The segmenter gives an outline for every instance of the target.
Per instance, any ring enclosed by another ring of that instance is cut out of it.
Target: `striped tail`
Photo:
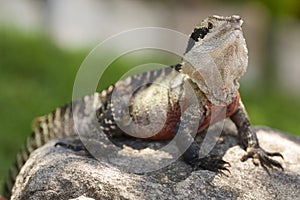
[[[111,109],[108,103],[115,86],[111,86],[106,90],[104,90],[100,93],[96,93],[84,97],[80,100],[59,108],[58,108],[50,114],[36,119],[33,124],[33,133],[27,140],[25,147],[20,152],[17,156],[15,165],[10,169],[9,176],[5,184],[4,194],[6,198],[10,197],[14,185],[17,177],[21,169],[33,151],[42,146],[52,139],[69,137],[75,135],[73,116],[79,117],[79,121],[83,122],[94,113],[98,110],[100,115],[96,118],[103,118],[103,113],[105,116],[103,120],[98,122],[104,127],[104,131],[112,127],[108,119],[106,121],[106,114],[110,115],[109,109]],[[127,93],[133,94],[132,89],[135,89],[141,86],[148,87],[149,83],[153,83],[155,81],[162,81],[168,79],[165,77],[174,78],[174,70],[170,69],[180,70],[180,64],[169,68],[165,68],[136,75],[128,78],[119,82],[119,89],[126,89]],[[117,134],[118,130],[114,130],[115,134]]]
[[[14,165],[10,168],[9,175],[6,180],[3,191],[3,195],[8,199],[10,198],[13,186],[14,186],[16,179],[21,169],[24,165],[33,151],[42,146],[52,139],[63,138],[77,135],[76,134],[74,129],[73,112],[80,112],[84,110],[93,111],[96,113],[96,110],[100,108],[103,103],[107,98],[108,94],[112,91],[112,87],[100,93],[95,93],[91,95],[86,96],[82,99],[72,104],[72,103],[62,107],[58,108],[48,115],[37,118],[32,124],[33,132],[28,138],[25,146],[17,155],[16,161]]]

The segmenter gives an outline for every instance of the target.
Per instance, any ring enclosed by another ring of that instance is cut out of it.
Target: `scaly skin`
[[[5,196],[9,198],[13,185],[20,170],[28,158],[31,152],[54,138],[62,138],[76,136],[74,125],[73,115],[77,116],[81,125],[85,125],[90,119],[96,116],[99,128],[110,138],[116,137],[130,133],[131,136],[153,140],[161,140],[172,139],[177,133],[176,142],[178,147],[183,153],[183,159],[197,169],[206,169],[211,171],[220,172],[226,171],[229,164],[217,155],[201,155],[199,146],[194,140],[195,133],[204,131],[209,125],[228,117],[234,122],[238,129],[239,136],[246,153],[240,160],[244,161],[252,157],[255,164],[259,163],[265,168],[278,168],[283,169],[280,163],[269,157],[276,156],[283,156],[279,153],[271,153],[264,151],[260,146],[256,134],[251,125],[249,119],[238,92],[239,85],[237,81],[246,71],[248,58],[246,44],[241,30],[242,20],[237,16],[226,17],[212,16],[202,21],[200,25],[195,28],[187,47],[186,53],[181,63],[170,67],[137,75],[118,82],[100,93],[89,95],[74,103],[57,109],[48,115],[38,118],[33,125],[34,133],[28,138],[26,146],[17,157],[16,165],[11,169],[9,177],[5,187]],[[83,145],[75,146],[69,143],[59,142],[58,145],[77,150],[85,149]],[[183,132],[177,135],[178,130]]]

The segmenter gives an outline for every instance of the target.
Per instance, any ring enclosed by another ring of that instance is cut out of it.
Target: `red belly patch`
[[[233,115],[237,109],[239,104],[240,96],[238,92],[237,95],[234,101],[226,107],[218,106],[214,106],[209,103],[208,102],[207,109],[208,114],[206,117],[203,122],[199,125],[198,130],[199,131],[201,131],[205,129],[211,124],[215,123]],[[155,135],[148,138],[146,139],[153,140],[168,140],[173,138],[174,136],[174,130],[176,126],[180,119],[181,113],[181,109],[179,105],[180,104],[176,105],[175,105],[173,109],[169,109],[167,113],[167,119],[165,124],[161,131]],[[227,112],[223,114],[224,110],[225,108]],[[212,113],[215,113],[213,114],[214,118],[212,118]]]

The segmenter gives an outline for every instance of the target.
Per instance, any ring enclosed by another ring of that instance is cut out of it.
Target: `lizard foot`
[[[259,147],[249,147],[247,148],[247,152],[241,159],[242,163],[243,162],[250,158],[253,158],[253,162],[256,166],[257,165],[260,163],[263,168],[269,173],[268,168],[273,169],[274,167],[277,168],[281,169],[283,171],[284,169],[281,164],[277,161],[270,158],[271,157],[277,156],[282,158],[283,159],[284,159],[281,153],[275,152],[274,153],[268,152]]]
[[[210,155],[200,158],[195,158],[188,162],[196,169],[202,169],[211,171],[226,175],[224,174],[225,171],[229,173],[230,175],[230,170],[226,167],[230,167],[231,166],[229,162],[224,161],[220,156],[216,155]]]
[[[85,150],[86,152],[86,149],[84,145],[83,144],[80,139],[71,139],[73,140],[68,139],[64,139],[60,141],[55,144],[55,148],[57,146],[65,147],[64,148],[70,149],[74,151],[78,151]]]

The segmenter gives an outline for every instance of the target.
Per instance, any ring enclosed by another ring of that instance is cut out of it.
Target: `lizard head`
[[[243,35],[242,28],[243,21],[239,16],[235,15],[227,17],[223,17],[214,15],[207,18],[198,25],[190,36],[190,40],[185,54],[183,60],[182,73],[188,75],[191,81],[196,84],[212,103],[217,104],[228,104],[236,97],[239,86],[238,82],[237,82],[246,70],[248,63],[248,53],[245,40]]]

